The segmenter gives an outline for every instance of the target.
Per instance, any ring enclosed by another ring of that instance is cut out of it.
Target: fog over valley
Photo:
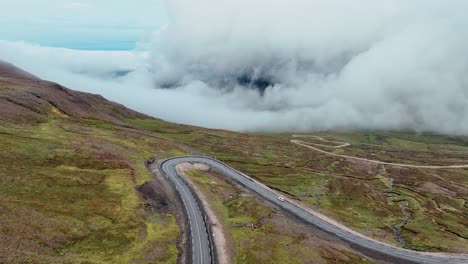
[[[0,40],[0,58],[13,63],[39,77],[60,83],[73,89],[97,93],[141,112],[174,122],[243,131],[298,131],[332,129],[365,129],[404,130],[468,135],[468,22],[466,1],[404,0],[361,1],[357,2],[334,0],[268,0],[202,0],[198,1],[170,0],[165,5],[167,20],[144,32],[132,51],[92,51],[53,47],[14,40]]]

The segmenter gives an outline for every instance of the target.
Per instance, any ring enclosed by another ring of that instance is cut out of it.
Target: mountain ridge
[[[45,81],[14,66],[14,65],[0,61],[0,120],[5,122],[18,123],[37,123],[44,122],[47,115],[59,115],[63,117],[76,118],[91,118],[100,119],[115,123],[121,123],[124,118],[140,118],[151,119],[151,117],[137,112],[117,103],[110,101],[99,95],[75,91],[53,82]]]

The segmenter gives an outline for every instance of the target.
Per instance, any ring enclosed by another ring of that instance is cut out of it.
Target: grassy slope
[[[468,194],[468,169],[433,170],[387,167],[382,176],[378,172],[380,167],[363,162],[355,162],[318,153],[290,143],[291,135],[245,134],[223,131],[206,130],[194,127],[178,127],[177,125],[146,120],[132,120],[131,124],[162,134],[179,142],[194,146],[205,154],[212,155],[238,169],[251,175],[272,187],[278,189],[295,198],[363,233],[389,243],[419,250],[458,252],[467,252],[468,244],[468,217],[466,213]],[[328,132],[321,135],[333,139],[341,139],[354,144],[345,150],[346,154],[368,156],[374,159],[388,158],[386,151],[392,151],[393,159],[411,163],[411,158],[417,152],[420,163],[424,163],[424,155],[430,162],[436,158],[443,164],[466,162],[468,152],[467,139],[430,135],[417,135],[401,133],[338,133]],[[405,224],[401,223],[406,219],[404,211],[410,214],[412,218]],[[401,233],[403,241],[397,241],[397,232]]]
[[[0,262],[8,263],[23,262],[41,262],[45,263],[58,262],[92,262],[127,263],[133,261],[158,261],[158,263],[175,263],[177,256],[176,242],[179,231],[173,215],[147,209],[134,188],[152,178],[144,166],[143,161],[155,154],[169,156],[180,153],[176,146],[163,141],[120,130],[117,125],[97,120],[85,120],[73,121],[66,118],[51,118],[48,122],[37,125],[0,125],[0,241]]]

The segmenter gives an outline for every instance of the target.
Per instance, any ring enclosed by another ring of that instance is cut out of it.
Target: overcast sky
[[[162,0],[117,1],[113,0],[14,0],[10,1],[2,0],[0,4],[0,39],[14,41],[25,41],[44,45],[82,49],[132,49],[139,40],[167,23],[167,18]]]
[[[164,2],[156,0],[121,1],[101,0],[16,0],[0,2],[0,58],[9,61],[42,78],[58,82],[74,89],[96,93],[145,113],[171,121],[208,127],[247,131],[296,131],[330,129],[374,129],[424,131],[468,135],[468,0],[362,0],[358,1],[338,0],[168,0]],[[259,90],[256,83],[267,84]]]

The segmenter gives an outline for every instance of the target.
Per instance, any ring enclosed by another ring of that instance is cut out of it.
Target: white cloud
[[[382,1],[364,0],[359,2],[332,0],[250,1],[246,0],[230,1],[204,0],[193,4],[187,0],[174,0],[169,2],[171,22],[165,34],[155,46],[154,51],[156,79],[160,85],[173,84],[184,87],[201,82],[213,89],[235,89],[224,96],[237,98],[234,102],[230,101],[225,107],[234,111],[254,111],[235,124],[241,128],[292,129],[315,129],[348,127],[374,129],[408,129],[466,133],[468,129],[468,56],[465,51],[468,44],[468,20],[464,14],[468,5],[467,1],[412,1],[388,0]],[[239,79],[244,80],[247,75],[249,81],[266,80],[276,84],[265,89],[264,95],[240,92]],[[245,124],[255,118],[255,125]]]
[[[126,52],[81,52],[0,41],[0,57],[15,63],[41,77],[63,83],[72,88],[101,93],[107,97],[146,113],[172,121],[205,126],[241,130],[303,130],[349,128],[364,129],[406,129],[447,133],[468,134],[468,20],[464,13],[468,6],[466,1],[404,0],[363,0],[359,2],[332,0],[249,0],[228,1],[224,0],[169,0],[168,7],[170,22],[167,27],[153,36],[150,53]],[[129,75],[111,79],[109,73],[132,69]],[[273,84],[260,92],[246,83]]]

